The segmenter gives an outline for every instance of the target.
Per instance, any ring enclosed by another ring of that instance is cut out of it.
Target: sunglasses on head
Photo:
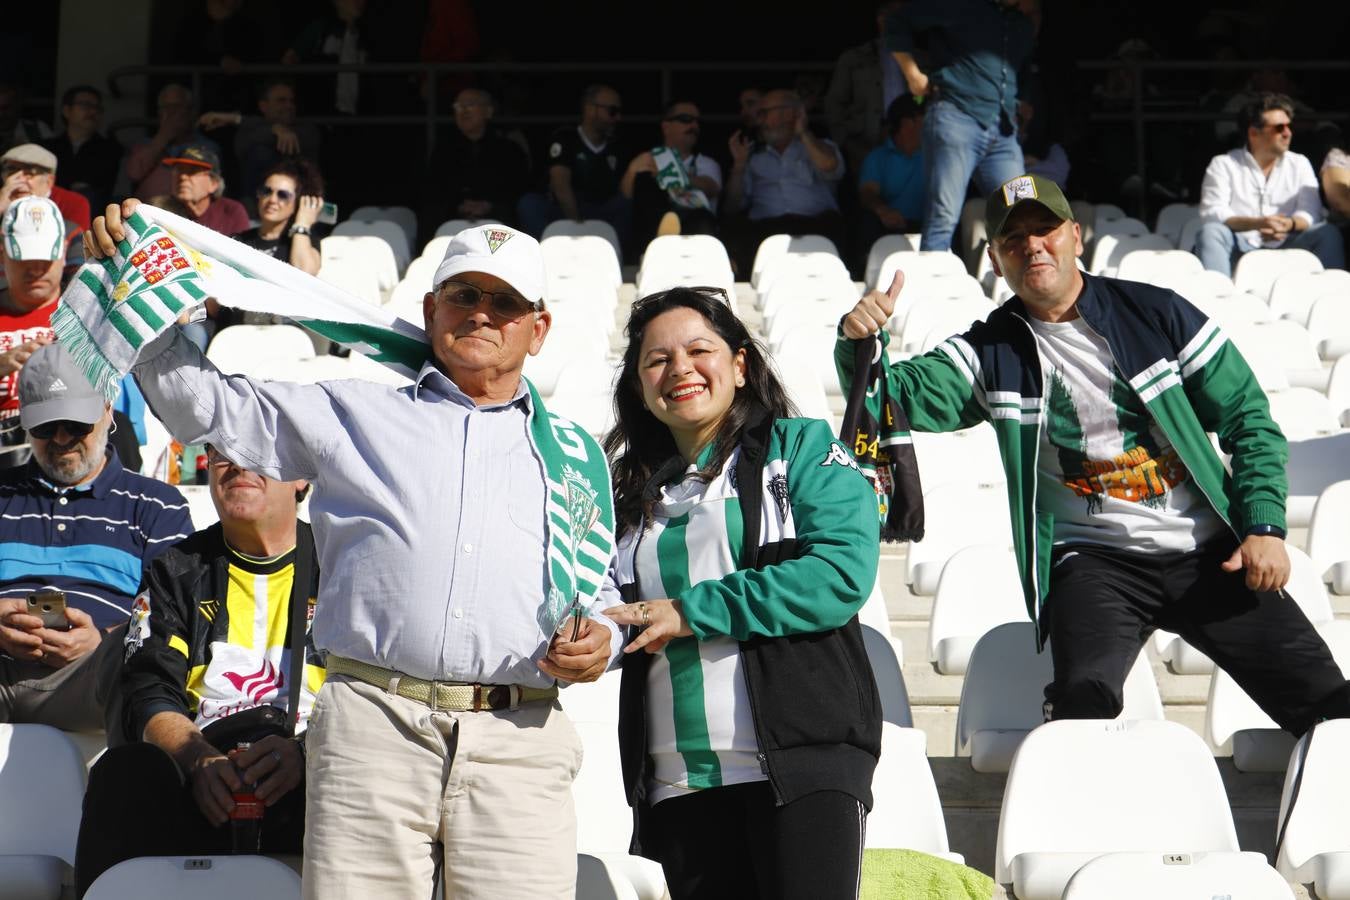
[[[664,121],[676,122],[683,124],[692,124],[700,122],[700,117],[696,115],[687,113],[675,114],[665,117]]]
[[[493,316],[506,320],[517,320],[532,311],[538,311],[542,308],[540,304],[528,301],[516,294],[502,291],[486,291],[473,285],[460,282],[446,281],[440,286],[440,298],[448,302],[456,308],[468,310],[476,309],[484,296],[489,297],[489,310]]]
[[[67,435],[76,439],[82,439],[89,435],[95,428],[95,424],[76,422],[65,420],[58,420],[37,425],[28,430],[29,435],[40,440],[50,440],[55,436],[58,430],[64,429]]]
[[[293,200],[295,196],[293,191],[282,189],[274,189],[262,184],[256,191],[256,195],[259,200],[267,199],[270,196],[274,195],[283,203],[287,203]]]
[[[646,306],[663,299],[673,290],[684,290],[696,292],[715,300],[730,308],[731,304],[728,293],[724,288],[712,286],[679,285],[681,286],[657,292],[638,299],[633,302],[630,309],[630,315],[637,312]]]

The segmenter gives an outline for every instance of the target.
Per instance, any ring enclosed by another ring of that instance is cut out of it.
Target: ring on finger
[[[648,606],[644,603],[639,603],[639,609],[642,619],[641,623],[644,628],[650,625],[650,620]]]

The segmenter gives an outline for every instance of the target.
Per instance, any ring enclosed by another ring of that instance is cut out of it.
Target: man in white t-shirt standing
[[[1262,93],[1242,109],[1239,123],[1246,135],[1246,145],[1212,158],[1202,184],[1199,214],[1205,221],[1196,238],[1195,251],[1206,269],[1231,275],[1239,256],[1253,249],[1300,248],[1313,252],[1326,268],[1345,268],[1344,245],[1339,231],[1325,223],[1317,176],[1306,156],[1289,150],[1292,137],[1293,103],[1283,94]]]
[[[1350,716],[1350,689],[1324,641],[1284,590],[1291,567],[1284,545],[1287,445],[1246,362],[1215,323],[1169,289],[1082,273],[1075,264],[1082,251],[1081,231],[1061,190],[1049,179],[1027,174],[1004,183],[987,201],[986,220],[993,266],[1017,294],[987,317],[926,355],[884,367],[888,395],[902,402],[915,430],[949,431],[988,421],[999,439],[1022,586],[1041,645],[1049,641],[1055,678],[1045,691],[1047,718],[1114,718],[1122,710],[1124,679],[1150,633],[1158,627],[1176,631],[1225,669],[1280,726],[1298,736],[1320,719]],[[905,279],[898,273],[889,291],[868,293],[843,320],[835,359],[845,384],[853,379],[854,342],[884,330]],[[1231,474],[1210,443],[1211,432],[1231,459]]]

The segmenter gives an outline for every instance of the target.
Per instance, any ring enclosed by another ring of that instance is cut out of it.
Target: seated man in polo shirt
[[[107,444],[113,413],[59,343],[39,347],[28,359],[19,376],[20,419],[31,441],[32,458],[25,466],[0,475],[0,679],[0,722],[36,722],[77,732],[103,729],[105,704],[111,703],[122,653],[119,632],[124,631],[144,563],[191,532],[187,503],[174,487],[125,470]],[[45,586],[64,592],[66,626],[52,629],[28,611],[27,596]]]
[[[173,169],[173,194],[169,197],[152,198],[151,203],[183,216],[226,236],[233,236],[248,230],[250,226],[247,212],[240,202],[224,196],[225,184],[221,171],[219,156],[210,147],[200,144],[190,144],[181,148],[176,156],[165,158],[161,163]]]
[[[730,215],[744,211],[749,221],[728,227],[728,241],[740,278],[747,278],[759,241],[775,233],[826,235],[839,247],[843,245],[843,224],[834,192],[845,171],[844,159],[835,143],[812,134],[807,125],[807,114],[800,96],[792,90],[774,90],[767,93],[757,111],[758,143],[752,143],[751,137],[738,130],[731,138],[729,146],[734,164],[725,184],[724,211]]]
[[[923,109],[910,94],[902,94],[891,103],[886,116],[886,139],[865,157],[859,177],[859,202],[865,212],[859,218],[859,236],[858,251],[865,257],[874,241],[885,234],[912,233],[921,231],[925,199],[924,159],[922,149]]]

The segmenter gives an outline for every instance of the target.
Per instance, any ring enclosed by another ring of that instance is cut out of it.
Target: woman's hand
[[[659,652],[671,639],[693,635],[679,600],[657,599],[622,605],[603,610],[603,614],[621,625],[636,625],[643,628],[638,636],[622,649],[626,653],[631,653],[644,648],[649,655]]]
[[[315,223],[323,205],[323,199],[317,196],[305,195],[298,198],[293,225],[308,228],[312,228]]]

